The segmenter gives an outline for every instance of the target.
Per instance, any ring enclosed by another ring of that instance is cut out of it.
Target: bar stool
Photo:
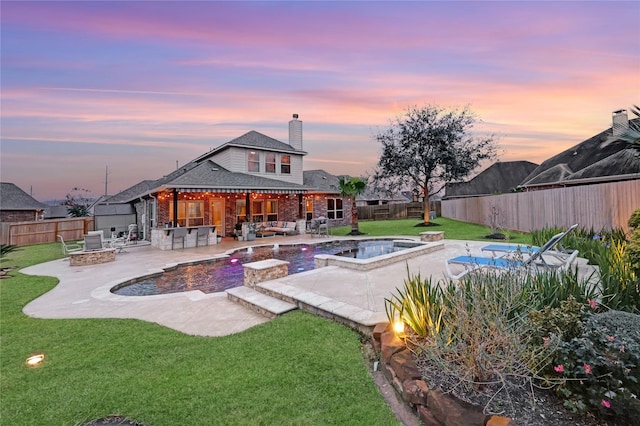
[[[205,245],[208,246],[209,244],[209,239],[210,227],[207,226],[197,227],[196,247],[198,247],[201,238],[204,238],[205,242]]]
[[[172,251],[174,248],[175,244],[177,240],[182,240],[182,248],[185,248],[186,237],[187,233],[187,228],[174,228],[172,231]]]

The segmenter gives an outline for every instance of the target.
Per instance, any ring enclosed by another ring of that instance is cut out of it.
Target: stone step
[[[258,312],[268,318],[272,318],[298,308],[296,305],[267,295],[245,286],[241,286],[230,289],[226,291],[228,299]]]

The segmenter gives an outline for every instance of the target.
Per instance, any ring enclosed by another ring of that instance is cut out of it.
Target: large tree
[[[352,178],[341,177],[339,180],[339,184],[338,188],[341,192],[341,196],[351,198],[351,229],[350,235],[361,235],[358,223],[358,212],[356,204],[356,197],[364,192],[366,185],[366,181],[358,177],[350,177]]]
[[[478,120],[468,107],[461,110],[448,110],[435,106],[408,107],[404,114],[392,121],[388,129],[375,136],[376,140],[382,144],[382,153],[375,171],[374,180],[377,186],[395,190],[402,188],[422,193],[424,202],[424,222],[429,223],[429,197],[441,191],[446,183],[459,180],[467,176],[480,165],[482,161],[494,158],[496,150],[494,136],[476,136],[472,134],[473,126]]]
[[[74,187],[65,197],[63,204],[67,206],[67,213],[69,217],[85,217],[90,215],[89,207],[92,201],[91,194],[89,190],[82,188]]]

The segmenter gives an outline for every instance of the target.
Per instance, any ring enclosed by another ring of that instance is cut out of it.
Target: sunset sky
[[[95,197],[105,193],[105,167],[109,166],[108,191],[112,195],[145,179],[156,179],[211,149],[253,129],[287,143],[289,119],[296,112],[304,124],[305,170],[324,169],[331,173],[357,175],[373,171],[381,148],[373,137],[409,106],[437,105],[449,109],[469,107],[483,121],[473,131],[496,135],[502,161],[517,160],[540,162],[610,127],[612,111],[640,103],[640,2],[519,2],[338,2],[173,2],[169,1],[41,2],[1,1],[1,181],[12,182],[41,201],[63,197],[74,187],[88,188]]]

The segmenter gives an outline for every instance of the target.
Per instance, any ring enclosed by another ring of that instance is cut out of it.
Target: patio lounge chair
[[[546,260],[543,255],[550,254],[549,251],[559,243],[566,233],[565,232],[554,235],[545,244],[536,251],[532,251],[526,259],[522,260],[504,257],[460,256],[445,261],[445,268],[450,278],[457,280],[474,271],[485,268],[492,268],[500,270],[526,270],[530,268],[535,268],[555,270],[560,270],[567,269],[573,262],[578,254],[577,250],[566,256],[559,257],[554,253],[550,253],[557,261],[551,263]],[[450,269],[453,264],[462,265],[464,268],[460,273],[456,274]]]
[[[68,244],[66,243],[61,235],[57,235],[57,236],[60,241],[62,245],[63,254],[68,257],[69,253],[83,250],[82,246],[76,243],[72,243]]]
[[[126,234],[128,235],[122,237],[116,238],[111,240],[109,247],[117,249],[117,253],[119,253],[126,252],[125,248],[129,245],[130,245],[132,241],[131,238],[131,233]]]
[[[534,246],[529,246],[521,244],[514,245],[504,244],[491,244],[481,248],[481,252],[491,252],[492,256],[496,256],[496,253],[502,253],[501,256],[518,253],[520,254],[529,256],[540,251],[540,247]],[[578,224],[574,224],[566,230],[556,244],[547,251],[547,254],[558,258],[563,259],[573,254],[573,251],[569,251],[563,247],[561,242],[564,238],[578,227]]]

